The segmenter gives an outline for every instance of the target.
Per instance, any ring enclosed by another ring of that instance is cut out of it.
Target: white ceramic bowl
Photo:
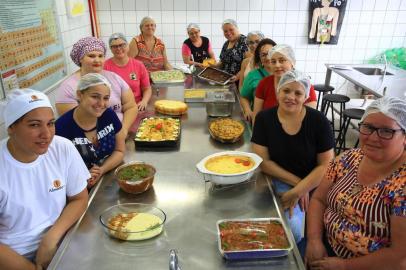
[[[254,153],[245,152],[237,151],[224,151],[207,156],[200,161],[196,166],[198,171],[202,173],[205,181],[210,181],[216,184],[234,184],[242,182],[247,180],[252,177],[255,171],[262,161],[261,157]],[[231,174],[225,174],[215,173],[206,169],[205,164],[207,160],[213,157],[220,156],[222,155],[241,156],[246,156],[251,158],[255,163],[253,167],[249,170],[241,173]]]

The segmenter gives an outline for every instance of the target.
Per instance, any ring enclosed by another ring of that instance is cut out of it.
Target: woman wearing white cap
[[[284,44],[278,44],[271,49],[268,54],[268,58],[270,59],[270,69],[271,75],[265,78],[260,81],[255,92],[253,115],[254,119],[257,113],[262,110],[276,106],[278,104],[277,99],[277,95],[276,90],[280,79],[282,75],[286,72],[294,69],[296,62],[295,55],[292,47],[288,45]],[[317,99],[315,91],[313,85],[311,85],[310,92],[305,101],[306,105],[315,108]]]
[[[314,193],[309,206],[309,214],[312,218],[308,219],[306,258],[308,266],[312,269],[406,269],[406,152],[406,101],[398,98],[384,97],[373,102],[367,107],[359,125],[359,132],[360,148],[348,150],[338,157],[330,166],[320,185]]]
[[[195,23],[190,23],[187,28],[187,33],[189,38],[185,40],[182,46],[182,57],[185,64],[198,66],[204,68],[203,61],[206,59],[211,58],[215,61],[215,56],[211,44],[210,40],[206,37],[200,35],[200,27]]]
[[[4,116],[9,137],[1,142],[0,147],[0,269],[45,269],[51,260],[57,248],[58,244],[69,228],[76,222],[86,209],[88,200],[86,181],[90,175],[80,156],[70,141],[55,135],[54,114],[52,107],[47,97],[43,93],[29,89],[20,89],[9,93]]]
[[[104,69],[115,73],[119,75],[130,87],[134,95],[139,111],[145,111],[152,94],[152,90],[150,84],[149,74],[143,63],[135,59],[128,56],[129,48],[125,36],[121,33],[113,33],[109,39],[109,44],[113,57],[107,60],[104,64]]]
[[[79,152],[91,174],[91,178],[87,181],[89,189],[96,184],[103,175],[121,163],[123,159],[125,150],[125,136],[122,131],[122,125],[115,113],[108,107],[111,90],[111,86],[105,77],[97,73],[89,73],[81,77],[76,94],[78,99],[79,105],[75,108],[67,112],[56,121],[56,134],[71,140]]]
[[[262,171],[271,176],[274,188],[281,197],[281,201],[286,213],[293,234],[303,255],[304,253],[305,241],[301,241],[304,236],[302,230],[310,192],[319,185],[329,163],[334,157],[334,139],[330,123],[321,112],[303,105],[309,94],[310,88],[310,82],[308,78],[298,71],[287,71],[280,79],[277,90],[277,95],[279,106],[262,111],[258,114],[255,122],[251,141],[254,152],[261,156],[264,160],[261,164]]]

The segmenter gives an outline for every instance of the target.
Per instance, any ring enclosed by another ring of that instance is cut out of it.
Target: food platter
[[[280,218],[254,218],[250,219],[225,219],[217,221],[218,248],[220,252],[225,259],[232,260],[263,259],[286,256],[293,247],[287,235],[287,230],[284,224]]]
[[[149,117],[142,120],[140,125],[137,131],[134,139],[136,147],[176,147],[179,145],[181,132],[181,124],[180,119],[176,118],[164,117]]]
[[[240,140],[243,134],[245,129],[244,124],[240,121],[235,120],[230,118],[220,118],[210,121],[208,129],[210,134],[213,139],[223,143],[234,143]]]
[[[212,67],[207,67],[199,73],[198,76],[200,78],[207,81],[222,85],[226,85],[230,80],[233,76],[232,74],[226,72],[216,68]]]
[[[262,158],[254,153],[245,152],[239,151],[223,151],[225,152],[220,152],[204,157],[200,162],[196,164],[197,170],[202,173],[205,181],[209,181],[215,184],[219,184],[223,185],[230,184],[234,184],[243,182],[249,179],[254,175],[255,171],[262,162]],[[218,172],[211,170],[207,168],[206,163],[214,158],[218,158],[219,157],[227,157],[226,161],[229,162],[230,158],[234,160],[239,166],[235,166],[237,164],[232,164],[233,166],[229,166],[230,164],[222,165],[224,164],[220,164],[216,167],[222,168],[231,167],[237,167],[236,172]],[[239,169],[240,165],[246,166],[247,170],[242,171]],[[247,164],[242,163],[245,161],[251,161]],[[249,164],[252,162],[254,164]]]
[[[185,77],[182,71],[178,70],[169,70],[165,71],[159,71],[151,72],[150,75],[151,79],[154,84],[179,83],[184,82],[185,78]]]

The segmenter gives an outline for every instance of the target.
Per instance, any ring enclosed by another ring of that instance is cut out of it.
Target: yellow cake
[[[186,113],[188,107],[187,107],[186,103],[180,101],[170,100],[159,100],[155,102],[155,110],[160,113],[162,114],[173,115],[180,115]]]

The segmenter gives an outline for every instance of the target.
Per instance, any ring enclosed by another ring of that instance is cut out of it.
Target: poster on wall
[[[341,28],[342,23],[344,18],[347,0],[310,0],[309,11],[309,36],[308,40],[309,44],[337,44]]]
[[[56,83],[66,76],[66,65],[63,45],[61,41],[54,0],[26,0],[22,1],[8,0],[1,0],[0,11],[0,78],[3,90],[0,94],[0,99],[4,98],[8,91],[17,88],[31,88],[42,91],[46,90],[52,85]]]

